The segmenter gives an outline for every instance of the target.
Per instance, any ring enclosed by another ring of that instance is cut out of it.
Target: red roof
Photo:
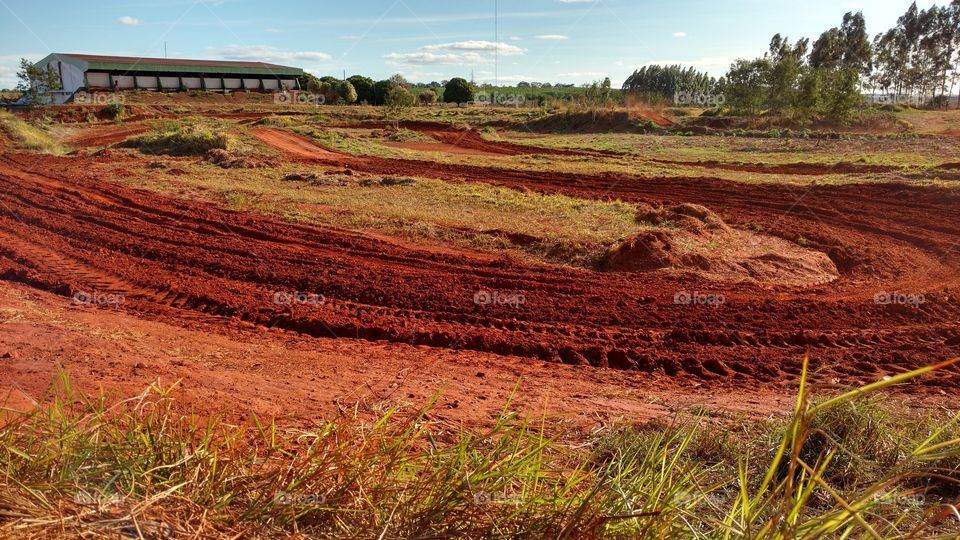
[[[185,66],[210,67],[260,68],[286,68],[286,66],[261,62],[212,60],[180,59],[135,57],[110,56],[83,54],[65,53],[61,55],[88,62],[131,64],[155,64]]]

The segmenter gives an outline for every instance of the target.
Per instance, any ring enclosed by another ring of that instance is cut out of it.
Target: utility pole
[[[494,0],[495,8],[495,81],[493,94],[493,98],[490,103],[494,105],[496,104],[496,92],[499,86],[498,70],[499,52],[499,35],[498,4],[499,0]]]
[[[165,59],[168,58],[167,53],[167,42],[165,39],[164,44],[164,57]]]

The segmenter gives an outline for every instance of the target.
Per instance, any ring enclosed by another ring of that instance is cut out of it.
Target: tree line
[[[953,0],[949,5],[921,10],[913,3],[893,28],[870,39],[863,14],[847,12],[840,25],[824,32],[813,42],[806,38],[791,42],[789,38],[777,33],[771,40],[767,51],[762,58],[736,60],[724,77],[716,79],[694,69],[680,66],[647,66],[635,71],[623,84],[623,91],[674,100],[679,96],[695,96],[710,105],[721,105],[737,112],[752,114],[765,112],[802,118],[823,114],[842,119],[865,104],[864,93],[894,95],[894,100],[904,100],[911,104],[947,107],[960,79],[960,0]]]
[[[377,81],[361,75],[354,75],[344,80],[327,76],[318,78],[306,72],[299,80],[301,89],[324,96],[324,102],[330,104],[345,104],[360,103],[381,106],[411,106],[417,103],[426,105],[441,102],[462,104],[473,101],[476,95],[475,87],[462,78],[454,78],[448,81],[444,81],[443,86],[411,83],[398,73],[388,79]]]

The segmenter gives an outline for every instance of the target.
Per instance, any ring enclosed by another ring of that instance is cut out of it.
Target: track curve
[[[108,292],[124,297],[123,309],[166,320],[211,323],[225,327],[254,325],[281,328],[313,336],[389,341],[509,354],[555,362],[644,371],[713,385],[774,384],[796,378],[801,357],[809,351],[817,381],[847,383],[897,373],[956,355],[960,349],[960,197],[952,191],[896,185],[823,186],[808,188],[742,185],[711,178],[655,179],[520,172],[402,160],[348,157],[313,149],[292,135],[261,129],[256,135],[298,158],[322,161],[373,173],[414,174],[424,171],[441,178],[489,183],[585,197],[666,203],[692,202],[708,206],[733,224],[756,226],[784,238],[804,237],[831,256],[843,274],[838,282],[806,289],[773,289],[747,284],[733,285],[655,274],[600,273],[405,246],[347,231],[293,225],[106,183],[86,173],[87,161],[106,158],[0,154],[0,276],[71,295],[77,292]],[[917,305],[875,303],[875,296],[883,292],[923,297]],[[677,304],[677,296],[722,295],[721,305]],[[948,388],[960,387],[960,372],[954,369],[924,384]]]

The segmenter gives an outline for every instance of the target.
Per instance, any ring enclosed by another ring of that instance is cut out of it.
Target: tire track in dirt
[[[956,296],[956,257],[936,255],[948,252],[946,242],[960,231],[948,192],[892,191],[880,186],[819,190],[807,195],[804,212],[787,219],[786,228],[803,221],[824,235],[835,226],[842,242],[863,244],[858,261],[928,294],[926,302],[918,307],[873,304],[870,293],[885,283],[862,283],[871,273],[850,268],[841,283],[812,289],[772,291],[750,285],[734,286],[658,275],[602,274],[398,245],[343,231],[292,225],[104,183],[87,175],[84,163],[97,158],[25,158],[6,154],[0,160],[0,238],[0,275],[63,293],[100,288],[129,295],[123,308],[147,317],[212,325],[225,332],[250,324],[285,329],[317,337],[346,337],[510,354],[550,361],[646,371],[716,384],[776,383],[795,378],[802,353],[812,351],[818,381],[850,381],[903,371],[955,353],[960,342]],[[618,196],[717,198],[716,210],[733,216],[748,210],[768,224],[782,210],[784,193],[772,186],[749,188],[742,194],[738,185],[646,180],[635,192],[613,191]],[[673,295],[680,290],[724,294],[727,302],[717,307],[674,304]],[[271,139],[289,152],[316,159],[316,150],[293,136]],[[274,302],[277,293],[323,294],[323,303]],[[831,213],[831,205],[860,201],[856,221]],[[506,175],[506,182],[548,183],[547,175]],[[582,192],[599,189],[603,178],[586,178],[572,189]],[[960,385],[958,373],[947,373],[930,384],[952,387]],[[523,303],[484,302],[494,294],[522,295]],[[890,253],[904,254],[907,246],[919,261],[885,260]],[[900,201],[897,214],[883,202],[893,192]]]

